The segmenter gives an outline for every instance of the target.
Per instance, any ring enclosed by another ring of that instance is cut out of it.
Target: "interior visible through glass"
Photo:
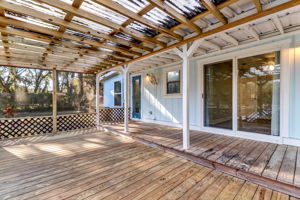
[[[232,129],[232,60],[218,63],[204,65],[204,125],[208,127],[214,127],[219,128]]]
[[[238,71],[239,69],[238,78],[238,130],[243,131],[252,132],[269,135],[279,135],[280,123],[279,124],[280,112],[280,52],[269,53],[240,59],[238,59]]]
[[[134,106],[134,112],[138,114],[140,113],[140,81],[139,79],[135,79],[134,86],[135,87],[134,90],[134,101],[135,105]]]

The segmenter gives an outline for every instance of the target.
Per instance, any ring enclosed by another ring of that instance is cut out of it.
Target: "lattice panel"
[[[100,121],[101,123],[110,122],[119,122],[124,121],[124,108],[104,108],[100,109]],[[129,115],[130,118],[130,109],[128,113]]]
[[[35,117],[33,118],[26,118],[6,119],[0,119],[0,138],[3,139],[21,137],[51,133],[52,132],[53,122],[52,117]]]
[[[66,131],[84,128],[88,128],[95,127],[96,119],[96,115],[95,113],[91,113],[89,114],[80,114],[68,115],[64,115],[58,116],[57,123],[57,130],[60,131]]]

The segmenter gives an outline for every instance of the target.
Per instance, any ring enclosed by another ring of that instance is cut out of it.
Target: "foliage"
[[[2,111],[10,107],[14,108],[17,116],[51,115],[52,111],[52,92],[53,86],[52,75],[52,71],[48,70],[21,68],[10,67],[4,66],[0,66],[0,110]],[[91,75],[78,73],[64,72],[58,72],[58,111],[83,112],[93,111],[95,99],[95,75]],[[8,116],[0,112],[0,116]]]

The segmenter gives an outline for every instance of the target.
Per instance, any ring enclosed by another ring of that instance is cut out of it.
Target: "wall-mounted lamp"
[[[152,73],[147,73],[146,76],[146,80],[150,82],[151,84],[156,85],[158,84],[158,82],[154,74]]]

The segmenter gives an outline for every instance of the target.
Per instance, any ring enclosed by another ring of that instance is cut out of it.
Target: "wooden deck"
[[[131,122],[128,136],[140,142],[165,151],[170,152],[208,167],[222,171],[240,178],[254,182],[268,187],[274,189],[294,195],[300,198],[300,148],[295,146],[281,145],[257,141],[201,132],[197,131],[191,131],[191,147],[189,151],[182,151],[182,133],[180,128],[170,127],[153,124],[138,122]],[[123,134],[123,124],[106,126],[106,128],[113,132]]]
[[[208,200],[212,199],[225,200],[235,199],[246,200],[250,199],[257,200],[295,200],[296,198],[231,176],[215,170],[205,167],[167,153],[146,146],[121,137],[98,132],[81,135],[70,135],[63,138],[39,140],[25,144],[0,147],[1,164],[0,169],[0,199],[35,199],[39,200],[64,199],[104,199],[108,200],[125,199],[129,200],[138,199],[173,199],[199,199]]]

